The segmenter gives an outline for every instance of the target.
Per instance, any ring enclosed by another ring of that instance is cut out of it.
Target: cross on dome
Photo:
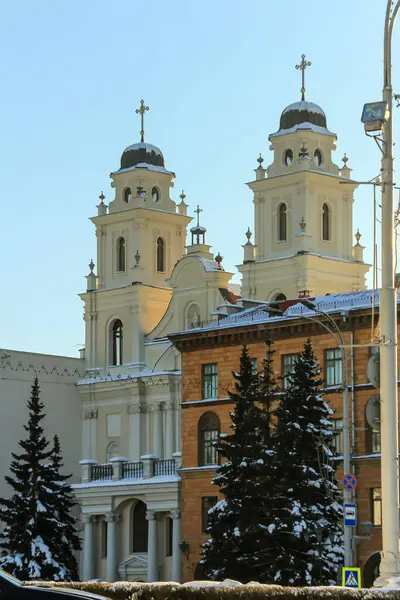
[[[145,105],[143,98],[140,102],[140,108],[135,110],[136,114],[141,114],[141,129],[140,133],[141,137],[141,142],[144,142],[144,112],[149,111],[149,107]]]
[[[301,70],[302,76],[302,86],[301,90],[302,96],[302,101],[306,100],[305,99],[305,91],[306,93],[305,84],[305,71],[307,67],[311,66],[312,63],[310,61],[306,61],[306,59],[305,54],[302,54],[301,59],[302,59],[300,64],[295,66],[296,70]]]
[[[197,209],[194,211],[197,215],[197,227],[201,226],[200,225],[200,213],[202,212],[202,208],[201,210],[198,204],[197,206]]]

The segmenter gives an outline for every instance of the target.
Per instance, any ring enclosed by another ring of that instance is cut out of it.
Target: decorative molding
[[[127,410],[128,414],[140,414],[141,412],[145,412],[143,410],[143,405],[137,404],[131,404],[127,405]]]
[[[154,510],[147,510],[146,514],[146,518],[148,521],[159,520],[160,516],[159,513]]]
[[[92,408],[84,411],[84,419],[98,419],[98,409],[96,408]]]
[[[120,516],[122,516],[118,513],[110,512],[105,514],[105,520],[107,523],[111,523],[115,522],[116,523],[120,520]]]
[[[177,520],[181,518],[181,511],[178,509],[170,511],[170,515],[173,520]]]

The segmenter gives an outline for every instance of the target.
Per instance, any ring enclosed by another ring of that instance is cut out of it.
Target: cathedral
[[[144,120],[148,108],[142,100],[137,112],[141,120],[140,140],[123,150],[118,169],[110,173],[114,197],[107,206],[102,192],[96,215],[91,218],[97,241],[97,260],[91,262],[85,292],[80,296],[84,305],[85,345],[79,360],[2,350],[0,392],[14,396],[22,393],[25,402],[33,375],[37,371],[52,430],[59,431],[68,469],[74,473],[74,487],[81,511],[83,544],[82,579],[154,581],[182,580],[181,492],[181,356],[168,336],[270,301],[365,290],[368,267],[364,262],[358,229],[353,243],[353,206],[356,183],[352,179],[346,155],[340,167],[333,162],[336,134],[330,131],[323,108],[305,99],[304,72],[307,65],[303,56],[300,66],[303,78],[301,100],[286,107],[280,117],[278,130],[269,136],[271,159],[266,169],[261,155],[252,181],[247,184],[253,195],[254,225],[243,234],[243,263],[237,266],[242,276],[242,288],[230,282],[234,274],[224,271],[221,255],[214,256],[197,208],[194,221],[189,215],[183,191],[178,205],[170,198],[175,176],[161,150],[145,139]],[[11,452],[15,450],[15,440],[21,437],[15,430],[3,433]],[[8,468],[8,456],[3,457],[3,473]],[[57,358],[60,366],[51,370]]]

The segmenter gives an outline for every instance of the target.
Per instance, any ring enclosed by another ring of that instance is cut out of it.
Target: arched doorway
[[[133,510],[132,517],[133,515],[132,540],[132,553],[146,553],[148,545],[148,525],[146,517],[146,506],[143,502],[139,500],[136,504]]]
[[[374,587],[373,586],[374,581],[378,578],[379,574],[379,569],[381,558],[380,552],[376,552],[370,556],[364,566],[363,573],[363,579],[362,583],[363,587],[368,588]]]

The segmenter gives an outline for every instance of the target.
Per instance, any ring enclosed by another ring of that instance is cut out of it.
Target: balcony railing
[[[172,459],[159,459],[152,455],[146,455],[142,456],[140,461],[132,462],[125,458],[116,457],[111,459],[109,463],[105,464],[99,464],[93,459],[84,460],[80,462],[82,470],[81,482],[84,483],[112,481],[116,483],[121,480],[150,479],[154,477],[174,476],[181,467],[181,453],[176,453]]]
[[[176,475],[176,468],[175,459],[167,459],[165,460],[158,460],[154,461],[153,468],[153,476],[161,476]]]
[[[92,464],[90,470],[90,481],[102,481],[111,480],[113,475],[113,468],[112,464]]]
[[[124,462],[122,466],[122,479],[134,479],[143,478],[143,462],[142,461],[138,462]]]

